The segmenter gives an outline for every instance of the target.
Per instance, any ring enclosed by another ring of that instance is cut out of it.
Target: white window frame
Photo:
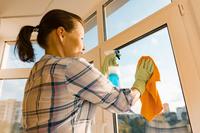
[[[141,37],[149,33],[162,26],[167,25],[169,32],[170,37],[174,52],[181,83],[182,85],[184,96],[189,115],[189,117],[193,133],[198,133],[199,129],[198,122],[200,118],[199,111],[200,109],[198,99],[198,95],[193,94],[197,92],[200,94],[200,82],[197,64],[197,62],[194,57],[197,57],[192,52],[190,47],[194,44],[198,43],[197,36],[195,36],[196,38],[192,40],[193,42],[189,38],[188,32],[185,25],[191,23],[191,18],[190,14],[187,14],[190,10],[187,4],[187,0],[178,0],[173,2],[162,9],[147,17],[141,21],[130,27],[104,42],[100,45],[101,65],[105,56],[105,51],[109,51],[121,47],[131,41],[136,40]],[[114,129],[111,128],[113,123],[113,115],[107,111],[104,111],[104,121],[106,126],[105,129],[105,133],[114,133]],[[189,63],[191,65],[185,65]],[[192,79],[191,77],[192,74]]]

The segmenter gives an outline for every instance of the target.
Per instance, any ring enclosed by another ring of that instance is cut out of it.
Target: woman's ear
[[[65,31],[64,27],[61,27],[61,26],[57,28],[56,31],[58,38],[61,44],[63,44],[64,39],[64,35]]]

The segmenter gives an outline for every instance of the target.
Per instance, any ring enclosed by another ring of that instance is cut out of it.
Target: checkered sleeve
[[[107,110],[108,110],[113,113],[122,113],[130,111],[131,104],[133,100],[133,97],[131,93],[130,89],[119,89],[115,88],[107,78],[97,69],[91,64],[86,61],[85,59],[81,58],[77,58],[72,61],[72,63],[67,67],[66,72],[66,85],[70,93],[71,93],[75,96],[88,101],[94,104],[98,105]]]

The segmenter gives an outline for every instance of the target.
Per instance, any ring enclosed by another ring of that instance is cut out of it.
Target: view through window
[[[156,12],[157,11],[171,3],[171,0],[127,0],[109,0],[104,6],[105,19],[106,29],[106,38],[108,39],[114,36],[124,30],[140,21]]]
[[[134,114],[126,114],[118,115],[117,119],[119,133],[157,133],[155,132],[164,133],[170,133],[174,132],[179,133],[191,133],[191,129],[190,125],[186,106],[184,101],[184,97],[179,77],[173,52],[173,49],[170,40],[167,27],[152,34],[121,49],[120,48],[121,58],[122,59],[118,60],[120,72],[120,88],[130,88],[135,80],[134,76],[137,64],[137,62],[141,56],[151,56],[154,60],[160,72],[161,81],[157,82],[157,88],[161,98],[164,108],[161,114],[160,114],[151,122],[147,122],[140,114],[141,105],[140,101],[135,104],[137,105],[133,107]]]
[[[96,47],[98,44],[98,37],[97,24],[97,20],[96,13],[95,13],[91,15],[88,20],[87,19],[84,27],[85,31],[84,42],[85,48],[85,52],[87,52],[92,49]]]
[[[35,61],[35,62],[33,62],[29,63],[20,61],[19,56],[18,58],[17,48],[15,53],[14,54],[14,49],[15,45],[13,44],[6,44],[3,56],[3,59],[1,67],[2,69],[19,68],[32,68],[32,67],[36,61],[37,62],[44,54],[44,51],[38,44],[34,43],[32,44],[34,51],[36,60]]]
[[[22,109],[22,103],[24,91],[25,83],[26,83],[26,79],[13,79],[11,80],[0,80],[0,120],[0,128],[2,133],[21,133],[22,131],[22,113],[21,115]]]

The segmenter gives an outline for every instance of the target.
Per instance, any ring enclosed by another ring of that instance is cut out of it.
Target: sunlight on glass
[[[0,128],[2,133],[21,133],[22,131],[22,127],[21,123],[22,117],[22,101],[24,92],[25,82],[26,84],[26,79],[17,79],[15,80],[0,80],[0,119],[1,117],[0,124]]]
[[[105,6],[104,10],[105,12],[106,29],[107,39],[111,38],[112,37],[122,31],[133,25],[147,17],[151,15],[162,8],[171,3],[171,0],[115,0]]]
[[[35,62],[27,63],[20,61],[19,56],[18,58],[17,49],[14,55],[14,49],[15,45],[7,44],[6,44],[4,52],[2,65],[1,67],[2,69],[13,68],[31,68],[34,64],[36,62],[44,55],[44,50],[37,44],[32,44],[32,46],[33,46],[36,59],[36,61]]]
[[[96,14],[95,16],[88,20],[85,25],[84,27],[85,29],[85,37],[84,37],[85,51],[83,52],[88,52],[90,50],[94,48],[98,45],[98,38],[97,23],[97,19]]]
[[[118,121],[119,133],[124,133],[122,132],[131,133],[135,132],[138,133],[152,133],[150,132],[169,133],[173,132],[182,133],[191,133],[191,130],[187,110],[185,104],[182,90],[173,53],[169,36],[167,28],[158,31],[152,34],[121,49],[120,48],[121,58],[118,62],[119,63],[120,75],[120,83],[122,88],[130,88],[135,80],[134,77],[135,72],[137,63],[140,57],[147,55],[152,57],[157,65],[160,72],[161,80],[160,82],[157,82],[157,88],[159,92],[164,108],[162,113],[155,118],[152,122],[147,122],[140,114],[141,105],[140,101],[136,103],[136,106],[132,108],[136,114],[129,114],[118,115]]]

